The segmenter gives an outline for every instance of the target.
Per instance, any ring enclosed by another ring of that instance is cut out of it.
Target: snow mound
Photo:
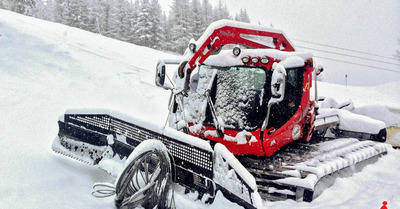
[[[375,134],[379,133],[380,130],[385,128],[386,126],[384,122],[377,120],[371,118],[366,116],[355,114],[345,110],[337,110],[340,119],[339,128],[339,129],[351,131],[361,132],[366,133]]]
[[[352,100],[346,101],[339,103],[335,98],[328,97],[323,100],[319,105],[321,109],[340,109],[341,114],[347,119],[351,117],[358,117],[356,116],[349,116],[352,114],[348,114],[343,110],[346,110],[358,115],[366,116],[364,118],[367,122],[368,119],[366,117],[385,122],[385,127],[400,127],[400,107],[399,109],[387,106],[383,104],[356,105]],[[324,110],[321,110],[321,113],[324,113]],[[363,116],[358,118],[363,119]]]
[[[400,114],[396,114],[393,109],[391,112],[391,108],[385,106],[379,105],[364,105],[362,106],[356,107],[353,111],[354,113],[367,116],[378,120],[384,121],[386,125],[386,127],[400,127]]]

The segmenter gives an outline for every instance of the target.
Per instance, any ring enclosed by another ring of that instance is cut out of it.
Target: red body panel
[[[224,144],[234,155],[246,155],[271,156],[282,147],[298,139],[310,140],[314,124],[313,125],[314,117],[314,102],[310,101],[309,93],[311,85],[311,77],[312,67],[307,67],[303,74],[303,92],[301,101],[299,107],[293,116],[279,129],[272,133],[264,132],[261,141],[261,130],[250,131],[251,135],[255,137],[257,141],[255,142],[248,142],[244,144],[239,144],[234,141],[230,141],[212,134],[207,134],[207,132],[216,130],[215,127],[204,126],[202,131],[199,133],[191,133],[192,136],[203,137],[216,142]],[[234,138],[240,131],[225,129],[224,134]],[[293,130],[295,126],[299,127],[298,131],[300,132],[297,138],[294,138]],[[309,124],[308,131],[304,133],[306,124]]]
[[[268,37],[272,37],[275,48],[282,51],[295,51],[294,47],[290,43],[282,33],[255,30],[251,29],[241,28],[230,26],[225,26],[214,30],[213,32],[207,39],[199,48],[189,61],[188,63],[189,69],[193,70],[196,66],[196,63],[202,63],[210,56],[211,52],[219,48],[223,45],[232,44],[236,44],[240,43],[250,47],[257,48],[271,48],[270,46],[264,45],[241,37],[241,34],[261,36]],[[282,45],[283,49],[280,49]],[[209,49],[206,47],[212,47]]]
[[[246,144],[239,144],[236,142],[228,141],[221,137],[218,137],[212,134],[207,134],[208,132],[212,132],[216,130],[214,127],[204,126],[204,130],[200,133],[193,133],[192,131],[191,135],[199,137],[203,137],[208,139],[225,145],[229,151],[230,150],[234,155],[244,154],[253,155],[264,155],[264,153],[261,140],[259,140],[260,132],[260,128],[255,131],[250,132],[257,140],[256,142],[252,142],[252,143],[247,142]],[[224,133],[225,133],[226,136],[235,137],[240,131],[225,129]]]
[[[222,143],[235,155],[246,155],[269,156],[273,155],[277,150],[291,142],[298,139],[310,140],[314,124],[314,102],[310,101],[309,93],[311,87],[313,66],[312,68],[312,60],[307,60],[304,64],[306,69],[303,73],[303,92],[299,107],[292,117],[283,125],[272,133],[268,133],[268,131],[261,132],[261,126],[256,130],[250,132],[255,139],[247,141],[247,143],[240,143],[220,137],[216,134],[209,134],[215,132],[215,127],[204,126],[200,132],[190,132],[191,135],[208,139],[218,143]],[[224,27],[215,28],[209,36],[201,45],[189,60],[185,68],[184,72],[190,72],[198,65],[203,63],[210,55],[212,51],[219,49],[222,45],[231,44],[243,44],[253,48],[257,48],[264,49],[273,47],[265,45],[243,38],[242,34],[249,35],[271,37],[276,50],[291,52],[295,51],[293,47],[283,33],[279,33],[275,31],[249,29],[231,26],[222,26]],[[250,62],[246,65],[261,65],[270,70],[273,63],[281,61],[274,58],[269,57],[269,63],[265,65],[259,63],[253,64]],[[241,131],[224,129],[224,134],[228,137],[235,137]]]

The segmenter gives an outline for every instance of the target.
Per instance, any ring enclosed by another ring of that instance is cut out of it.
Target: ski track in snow
[[[66,109],[77,108],[99,108],[116,110],[146,121],[164,124],[167,114],[167,104],[170,93],[153,86],[156,61],[162,58],[174,58],[173,55],[142,47],[129,44],[58,24],[23,16],[0,9],[0,131],[0,169],[0,208],[113,208],[113,198],[97,199],[91,196],[93,183],[104,181],[113,182],[112,178],[99,169],[51,152],[51,144],[58,132],[57,119]],[[388,208],[400,208],[400,163],[400,151],[392,150],[388,155],[378,160],[377,164],[369,165],[362,171],[348,178],[338,179],[334,185],[311,203],[298,203],[290,200],[278,202],[264,202],[265,208],[380,208],[383,200],[388,202]],[[378,104],[384,101],[389,106],[399,109],[400,104],[399,99],[399,83],[386,85],[375,91],[377,99],[371,97],[371,87],[345,88],[337,85],[321,83],[318,87],[326,95],[345,100],[349,97],[355,101],[364,104]],[[219,193],[213,205],[206,205],[188,195],[182,195],[179,191],[176,195],[176,208],[241,208],[227,200]],[[336,91],[331,88],[335,86]]]

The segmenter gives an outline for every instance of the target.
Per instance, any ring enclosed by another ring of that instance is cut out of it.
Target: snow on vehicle
[[[238,22],[222,20],[211,24],[207,30],[197,41],[191,40],[188,48],[181,60],[159,60],[156,70],[156,85],[171,91],[170,113],[166,127],[143,122],[132,117],[108,110],[68,110],[59,122],[59,133],[53,144],[53,150],[93,165],[97,165],[114,176],[118,176],[115,191],[116,206],[123,208],[132,208],[139,205],[147,207],[170,207],[170,185],[172,181],[200,193],[199,198],[212,203],[217,191],[221,191],[226,198],[248,208],[262,207],[261,199],[274,200],[291,199],[310,202],[331,182],[334,173],[369,163],[387,151],[386,145],[381,143],[386,140],[385,125],[381,122],[334,107],[319,108],[310,96],[313,73],[312,53],[297,52],[282,31]],[[167,64],[180,64],[171,84],[165,83]],[[357,138],[338,138],[348,136]]]

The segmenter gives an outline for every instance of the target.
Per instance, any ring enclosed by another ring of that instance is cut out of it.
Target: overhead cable
[[[388,59],[397,60],[397,58],[384,56],[376,54],[369,53],[356,50],[343,48],[344,47],[339,47],[331,45],[324,44],[318,43],[307,41],[302,40],[298,39],[291,39],[293,40],[306,43],[313,44],[321,46],[333,48],[342,50],[354,52],[362,54],[374,56]]]
[[[373,59],[357,56],[341,53],[334,52],[318,49],[308,47],[300,46],[297,45],[296,47],[310,50],[318,51],[328,53],[344,56],[355,58],[367,60],[372,61],[379,62],[387,64],[395,65],[400,66],[400,64],[393,63],[380,60]]]
[[[378,69],[386,71],[388,71],[396,73],[400,73],[400,71],[393,70],[379,67],[363,64],[357,63],[341,60],[324,57],[318,56],[312,56],[314,57],[328,60],[340,62],[345,63],[356,65],[367,67],[371,68]]]

